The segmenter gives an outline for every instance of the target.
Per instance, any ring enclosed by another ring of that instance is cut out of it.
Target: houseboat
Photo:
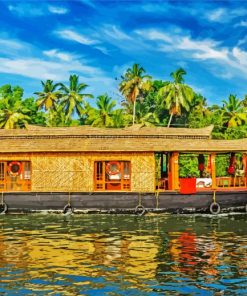
[[[217,214],[223,211],[236,210],[246,210],[247,200],[247,139],[233,140],[215,140],[211,139],[212,126],[199,129],[155,127],[144,127],[137,125],[126,128],[96,128],[87,126],[50,128],[30,126],[26,129],[6,130],[0,129],[0,213],[10,212],[51,211],[71,212],[134,213],[141,215],[147,212],[173,212],[177,213],[198,212],[209,212]]]

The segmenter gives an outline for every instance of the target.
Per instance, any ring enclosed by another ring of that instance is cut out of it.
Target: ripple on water
[[[75,215],[68,217],[53,214],[43,215],[6,215],[0,217],[0,279],[0,294],[13,295],[132,295],[214,295],[223,291],[230,295],[239,294],[247,294],[247,229],[246,215],[222,215],[218,217],[207,215],[153,215],[142,217],[136,217],[132,215]]]

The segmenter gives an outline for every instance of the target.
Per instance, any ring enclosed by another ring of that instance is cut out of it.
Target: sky
[[[161,1],[121,0],[117,1],[107,0],[95,1],[91,0],[51,1],[34,0],[30,1],[10,1],[0,0],[0,85],[7,84],[23,86],[25,92],[24,97],[33,95],[33,91],[42,91],[41,80],[51,79],[55,82],[68,83],[70,74],[76,74],[80,76],[80,82],[88,84],[87,93],[92,93],[96,96],[106,93],[116,100],[121,100],[117,88],[119,79],[124,72],[135,63],[140,64],[153,79],[164,80],[172,80],[170,73],[181,67],[186,70],[185,83],[189,85],[197,92],[207,98],[209,104],[220,103],[232,93],[242,100],[247,92],[247,0],[223,1]]]

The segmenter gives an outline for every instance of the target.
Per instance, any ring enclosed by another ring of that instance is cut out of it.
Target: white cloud
[[[226,9],[222,8],[218,8],[218,9],[210,11],[211,12],[207,13],[207,16],[208,20],[216,22],[219,21],[221,21],[222,18],[226,16]]]
[[[224,49],[218,49],[219,44],[220,43],[210,39],[198,40],[194,40],[189,36],[184,36],[180,34],[174,34],[164,33],[157,30],[144,30],[140,31],[135,31],[145,39],[151,40],[153,41],[157,41],[157,45],[156,49],[160,51],[169,52],[173,51],[190,52],[191,56],[196,59],[206,60],[207,59],[223,59],[221,60],[227,59],[228,50],[223,48]]]
[[[234,25],[234,27],[247,27],[247,21],[242,21]]]
[[[244,44],[247,44],[247,34],[244,38],[239,40],[237,46],[240,46]]]
[[[93,2],[94,1],[88,0],[80,0],[80,2],[82,2],[84,4],[93,8],[97,7],[96,6]]]
[[[170,35],[156,30],[136,30],[135,33],[136,33],[144,38],[146,38],[152,40],[160,40],[168,43],[172,43],[173,40],[171,36],[168,36]]]
[[[72,60],[76,58],[75,56],[70,54],[66,52],[62,52],[57,49],[53,49],[51,50],[43,51],[43,54],[51,58],[57,58],[63,61],[67,61],[67,62]]]
[[[237,47],[234,47],[232,51],[233,56],[239,64],[244,65],[242,66],[247,66],[247,52],[245,51],[243,51]]]
[[[125,33],[114,25],[105,25],[102,31],[104,34],[111,38],[119,40],[130,40],[131,38]]]
[[[164,33],[160,31],[152,29],[154,30],[146,30],[138,31],[137,33],[147,40],[151,40],[157,43],[154,45],[150,44],[149,50],[155,51],[167,52],[171,52],[187,59],[192,59],[207,62],[206,66],[216,76],[227,78],[232,78],[233,76],[246,75],[247,73],[247,52],[242,50],[237,46],[233,48],[222,47],[221,43],[211,39],[197,40],[193,39],[189,36],[184,36],[180,34],[172,34]],[[221,69],[218,71],[215,69],[216,65]]]
[[[52,13],[57,14],[62,14],[60,15],[68,13],[70,11],[66,8],[61,6],[48,6],[48,10]]]
[[[95,46],[95,49],[97,49],[101,52],[106,55],[110,55],[110,53],[108,49],[102,46]]]
[[[23,46],[20,42],[9,39],[0,39],[0,50],[4,47],[8,47],[6,48],[17,50],[23,48]]]
[[[8,6],[9,11],[16,14],[21,17],[35,17],[44,15],[44,6],[39,4],[40,5],[33,5],[29,3],[16,3],[18,4]]]
[[[8,37],[8,34],[1,33],[0,36],[0,55],[3,56],[3,55],[7,56],[18,57],[18,56],[28,54],[34,50],[33,46],[32,45],[17,39],[12,39]]]
[[[80,73],[85,77],[89,78],[93,78],[96,76],[103,77],[103,72],[98,68],[89,66],[78,61],[73,61],[61,63],[62,62],[53,62],[30,57],[28,58],[16,59],[4,58],[0,58],[0,63],[1,65],[0,72],[19,75],[31,78],[40,79],[47,79],[60,80],[62,81],[67,80],[70,74],[75,72]]]
[[[189,37],[182,37],[180,44],[178,41],[177,48],[179,49],[193,51],[192,56],[197,59],[203,59],[201,60],[212,59],[223,59],[223,60],[227,59],[228,51],[225,49],[217,49],[217,45],[219,44],[212,40],[207,39],[202,41],[194,40],[193,40]]]
[[[234,19],[242,16],[246,16],[247,12],[247,9],[242,8],[232,9],[222,8],[224,7],[220,8],[218,8],[214,10],[209,10],[205,13],[204,18],[208,19],[207,20],[212,22],[227,23]]]
[[[63,30],[59,30],[54,32],[54,34],[58,35],[60,38],[76,42],[81,44],[88,45],[93,45],[99,43],[97,40],[91,39],[85,36],[84,35],[69,29],[65,29]]]

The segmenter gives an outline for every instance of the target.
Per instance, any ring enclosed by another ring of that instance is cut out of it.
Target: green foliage
[[[198,162],[198,156],[193,154],[180,154],[179,157],[179,176],[182,177],[199,177]]]
[[[176,71],[171,73],[171,77],[173,77],[174,81],[169,83],[162,87],[159,91],[159,95],[163,100],[166,109],[169,110],[170,116],[171,114],[168,124],[169,128],[173,115],[181,115],[183,109],[187,111],[189,111],[194,95],[194,91],[187,85],[183,83],[184,81],[183,76],[187,73],[181,68]]]
[[[116,102],[106,95],[102,95],[97,97],[97,101],[96,102],[97,108],[94,108],[87,104],[85,110],[86,120],[85,118],[85,123],[97,127],[113,127],[114,125],[114,119],[113,121],[114,113],[114,107],[116,106]],[[115,112],[115,116],[116,118],[116,114]]]
[[[216,162],[215,160],[216,166],[216,176],[218,177],[225,176],[229,175],[227,173],[227,169],[229,166],[229,161],[230,155],[228,154],[220,154],[222,155],[217,154],[216,157]]]
[[[30,120],[28,113],[31,111],[23,103],[22,99],[23,93],[23,89],[17,86],[13,87],[9,85],[5,85],[0,88],[0,128],[8,129],[19,128],[25,128]]]
[[[133,104],[133,125],[135,124],[136,110],[136,103],[137,99],[143,101],[144,99],[145,94],[149,91],[151,87],[151,83],[149,80],[151,77],[147,75],[144,75],[145,71],[143,67],[141,67],[137,64],[133,64],[132,68],[127,69],[126,73],[122,76],[122,80],[119,84],[119,89],[122,94],[125,98],[127,103],[129,104]]]
[[[134,122],[143,126],[168,126],[172,118],[172,126],[179,127],[201,128],[213,124],[212,138],[219,139],[238,139],[247,137],[247,95],[241,100],[232,95],[220,105],[208,106],[206,98],[194,92],[189,86],[184,83],[184,76],[187,72],[181,68],[171,73],[172,81],[153,80],[140,65],[136,64],[126,70],[119,84],[119,89],[123,96],[121,108],[117,108],[117,101],[112,100],[107,94],[98,97],[95,105],[90,105],[84,98],[92,98],[92,94],[85,94],[86,84],[79,82],[79,76],[70,74],[68,87],[60,82],[56,83],[51,80],[41,81],[42,91],[36,92],[36,101],[32,98],[23,98],[23,90],[20,86],[3,85],[0,89],[0,127],[5,128],[16,128],[25,127],[27,123],[50,126],[67,126],[85,124],[101,127],[124,127],[130,125]]]
[[[70,120],[72,115],[76,114],[80,117],[83,113],[83,110],[85,102],[84,103],[84,98],[93,98],[93,94],[88,94],[82,93],[87,87],[88,85],[83,83],[79,83],[79,76],[75,75],[70,75],[69,82],[69,86],[63,85],[65,84],[60,83],[61,101],[60,103],[66,115],[66,121]]]

